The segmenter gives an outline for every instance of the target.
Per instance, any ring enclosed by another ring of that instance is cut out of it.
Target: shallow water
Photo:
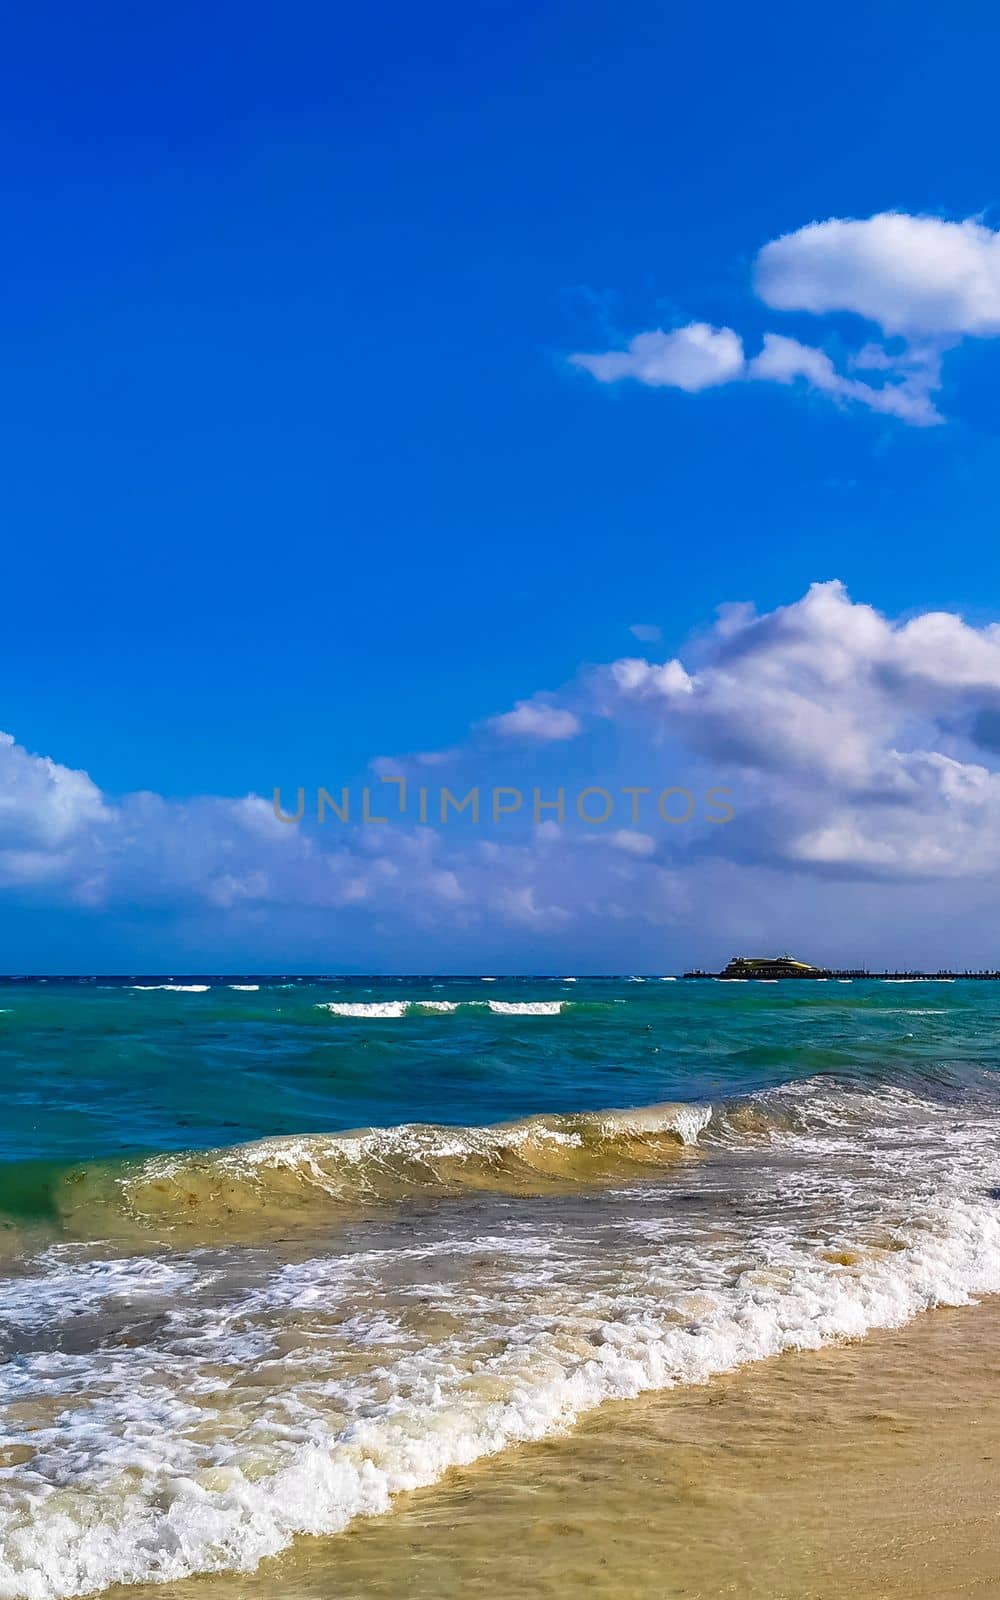
[[[549,1600],[584,1594],[603,1600],[663,1600],[737,1596],[744,1600],[936,1600],[996,1596],[996,1511],[1000,1501],[1000,1400],[998,1396],[1000,1303],[994,1297],[979,1307],[930,1313],[900,1330],[874,1333],[866,1340],[756,1363],[705,1384],[605,1405],[571,1431],[450,1474],[435,1487],[401,1497],[392,1516],[359,1520],[336,1539],[306,1539],[252,1575],[180,1582],[177,1600],[316,1600],[333,1594],[364,1600],[519,1600],[526,1594]],[[158,1590],[121,1591],[136,1600],[156,1600]]]
[[[252,1567],[304,1534],[332,1534],[472,1462],[503,1461],[524,1442],[556,1436],[605,1401],[703,1383],[749,1363],[903,1324],[925,1308],[1000,1289],[1000,1080],[996,1073],[1000,990],[990,983],[745,986],[650,981],[234,980],[8,986],[0,992],[0,1058],[8,1107],[0,1191],[4,1214],[0,1594],[40,1597]]]

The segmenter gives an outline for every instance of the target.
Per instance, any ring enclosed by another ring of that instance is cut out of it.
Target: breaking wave
[[[544,1193],[636,1175],[680,1158],[711,1120],[711,1106],[671,1103],[641,1108],[572,1114],[542,1114],[503,1124],[472,1127],[412,1124],[323,1135],[276,1137],[224,1149],[159,1156],[126,1165],[100,1164],[68,1173],[58,1189],[57,1206],[65,1224],[92,1237],[117,1223],[212,1238],[234,1238],[266,1228],[283,1229],[296,1221],[313,1224],[321,1212],[351,1212],[373,1203],[390,1205],[415,1197],[449,1197],[467,1192]]]
[[[479,1000],[449,1001],[418,998],[417,999],[378,1001],[327,1001],[317,1003],[317,1008],[341,1017],[362,1020],[394,1019],[426,1013],[453,1013],[460,1010],[488,1010],[496,1015],[511,1016],[555,1016],[567,1009],[604,1009],[615,1002],[589,1001],[576,1002],[567,1000],[525,1001]]]
[[[539,1114],[500,1124],[467,1126],[412,1123],[323,1134],[277,1136],[224,1148],[162,1154],[138,1161],[99,1162],[62,1173],[54,1192],[54,1207],[64,1228],[79,1237],[137,1235],[168,1240],[240,1241],[357,1215],[359,1210],[473,1194],[544,1195],[652,1176],[718,1148],[752,1150],[792,1136],[828,1135],[834,1130],[856,1137],[900,1123],[926,1105],[920,1097],[902,1088],[854,1089],[818,1077],[717,1105],[673,1102],[623,1110]]]
[[[602,1401],[706,1380],[748,1362],[900,1325],[925,1309],[1000,1290],[1000,1216],[993,1188],[1000,1176],[996,1106],[955,1104],[899,1086],[864,1089],[816,1078],[719,1107],[682,1104],[532,1118],[496,1127],[402,1127],[252,1145],[137,1164],[116,1177],[123,1205],[179,1222],[204,1206],[266,1209],[278,1194],[384,1197],[564,1183],[661,1169],[662,1183],[613,1189],[605,1203],[563,1208],[554,1227],[545,1208],[432,1209],[420,1227],[358,1234],[343,1253],[280,1261],[265,1251],[148,1253],[95,1262],[53,1249],[19,1283],[8,1314],[17,1327],[66,1319],[67,1343],[22,1355],[4,1370],[8,1477],[0,1517],[0,1594],[15,1600],[55,1600],[121,1583],[175,1580],[206,1571],[251,1570],[300,1534],[335,1534],[356,1517],[386,1513],[398,1493],[435,1482],[447,1471],[561,1430]],[[698,1140],[703,1158],[671,1166]]]
[[[491,1011],[499,1015],[536,1016],[558,1015],[569,1002],[560,1001],[508,1002],[489,1000],[487,1003]]]
[[[130,986],[133,990],[141,992],[166,991],[185,993],[207,993],[212,986],[208,984],[189,984],[163,983],[161,984],[134,984]]]

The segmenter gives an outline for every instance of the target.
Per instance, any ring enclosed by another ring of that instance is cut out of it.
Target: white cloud
[[[795,380],[843,405],[855,404],[919,427],[943,421],[931,398],[941,384],[941,354],[965,336],[1000,336],[1000,234],[971,219],[955,223],[928,216],[883,212],[866,219],[832,219],[812,223],[764,245],[755,260],[754,285],[758,297],[772,309],[823,316],[846,311],[877,325],[887,337],[903,339],[902,349],[889,350],[869,339],[847,358],[848,373],[840,372],[827,351],[779,332],[766,332],[761,351],[747,361],[739,333],[696,321],[669,334],[658,329],[637,334],[624,349],[570,358],[604,384],[630,377],[648,386],[671,386],[691,391],[744,379],[791,385]],[[848,374],[859,371],[883,374],[881,383],[869,383]]]
[[[931,400],[926,374],[918,372],[898,383],[887,383],[878,387],[838,373],[830,357],[823,351],[782,335],[770,333],[765,335],[762,352],[748,365],[748,377],[787,384],[803,378],[809,387],[842,402],[855,401],[874,411],[896,416],[914,425],[923,426],[941,423],[943,419]]]
[[[630,378],[650,387],[675,387],[691,393],[727,383],[740,376],[745,365],[741,338],[729,327],[717,329],[703,322],[694,322],[670,332],[659,329],[642,333],[632,339],[625,350],[593,354],[575,354],[570,361],[604,384]]]
[[[615,849],[636,857],[648,857],[655,854],[657,846],[655,838],[648,834],[633,829],[618,829],[611,836],[610,842]]]
[[[870,806],[846,799],[819,828],[802,833],[794,840],[794,854],[803,862],[853,871],[866,867],[881,875],[902,878],[962,879],[995,875],[1000,867],[1000,775],[977,763],[957,761],[932,750],[897,756],[900,803],[887,807],[874,826]]]
[[[99,790],[86,773],[67,768],[48,758],[35,756],[18,746],[11,735],[0,732],[0,836],[6,845],[38,845],[48,848],[65,845],[87,828],[108,821],[109,811]]]
[[[971,335],[990,337],[1000,334],[1000,234],[973,220],[951,222],[928,216],[884,212],[863,220],[835,218],[810,224],[765,245],[756,259],[755,291],[771,308],[823,314],[836,311],[853,312],[879,325],[889,335],[948,337]]]
[[[653,696],[682,697],[693,692],[693,681],[679,660],[673,659],[661,664],[653,664],[643,658],[621,658],[610,665],[609,671],[616,687],[626,694],[637,698]]]
[[[955,613],[929,612],[896,624],[869,606],[852,602],[842,584],[816,583],[801,600],[764,615],[728,612],[702,647],[703,660],[693,673],[675,661],[663,665],[626,658],[604,668],[595,687],[595,705],[611,718],[630,707],[671,731],[715,767],[742,773],[741,792],[756,814],[746,844],[758,858],[901,876],[960,876],[1000,872],[1000,776],[986,765],[1000,706],[1000,626],[972,627]]]
[[[898,621],[856,601],[835,581],[816,584],[799,600],[760,615],[748,604],[724,606],[713,629],[698,633],[685,661],[628,657],[582,671],[565,693],[521,702],[511,713],[529,738],[579,737],[579,754],[544,789],[548,798],[567,785],[565,823],[535,822],[529,798],[518,818],[497,828],[417,826],[412,812],[384,826],[282,826],[264,797],[205,797],[176,802],[148,792],[110,798],[89,778],[0,738],[0,887],[11,897],[50,907],[90,907],[109,920],[132,907],[229,929],[259,926],[257,949],[273,961],[278,929],[294,931],[313,915],[317,940],[341,938],[351,960],[361,936],[371,957],[384,939],[439,940],[436,960],[446,962],[497,928],[559,941],[575,937],[598,965],[648,929],[690,928],[695,917],[738,946],[780,915],[774,934],[791,943],[797,928],[828,927],[827,906],[843,918],[896,914],[901,927],[913,884],[938,885],[920,904],[954,917],[1000,886],[1000,625],[973,626],[954,612],[926,612]],[[710,784],[729,787],[736,820],[727,826],[661,827],[654,793],[620,802],[606,827],[587,827],[576,820],[575,793],[590,782],[648,784],[659,776],[702,797]],[[503,761],[521,762],[522,752],[476,733],[455,755],[454,789],[505,782]],[[832,886],[876,879],[895,885],[885,900],[846,899]],[[602,765],[612,744],[628,757],[613,780]],[[468,770],[486,754],[491,770]]]
[[[644,643],[657,643],[662,636],[660,627],[656,624],[646,623],[637,623],[630,625],[629,630],[635,638]]]
[[[504,738],[526,738],[543,742],[562,741],[574,738],[580,731],[579,721],[571,711],[553,705],[539,697],[518,702],[512,710],[487,720],[486,728]]]

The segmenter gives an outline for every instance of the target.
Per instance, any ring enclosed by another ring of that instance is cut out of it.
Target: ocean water
[[[334,1534],[448,1472],[566,1429],[603,1402],[694,1383],[788,1350],[817,1348],[1000,1289],[1000,985],[974,982],[733,984],[647,978],[643,979],[129,979],[0,984],[0,1595],[33,1600],[252,1569],[305,1535]]]

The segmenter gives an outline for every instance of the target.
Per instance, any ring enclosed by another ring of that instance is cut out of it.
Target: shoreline
[[[996,990],[825,988],[772,1007],[704,986],[568,984],[573,999],[519,1002],[513,1021],[493,1022],[496,988],[452,1023],[463,992],[420,982],[391,1005],[426,1005],[427,1025],[374,1027],[389,1005],[368,995],[330,1021],[331,989],[231,997],[207,1013],[205,992],[24,999],[8,1058],[35,1098],[14,1134],[6,1187],[29,1222],[50,1192],[49,1233],[11,1257],[4,1422],[12,1443],[0,1591],[14,1595],[101,1593],[172,1600],[299,1600],[307,1594],[419,1600],[737,1595],[946,1597],[960,1551],[965,1589],[992,1573],[1000,1419],[983,1387],[996,1388],[1000,1300],[969,1311],[923,1310],[1000,1290],[1000,1086],[981,1056],[998,1023]],[[41,1134],[51,1149],[89,1136],[98,1151],[46,1189],[31,1107],[42,1098],[51,1109]],[[809,1355],[802,1350],[909,1319],[907,1329]],[[503,1117],[522,1100],[604,1108]],[[978,1531],[954,1519],[974,1485]],[[153,1130],[165,1149],[147,1156],[126,1143]],[[924,1581],[931,1511],[937,1570]],[[990,1412],[991,1439],[969,1456]]]
[[[568,1433],[450,1472],[439,1484],[400,1497],[390,1514],[356,1522],[337,1537],[304,1538],[252,1574],[227,1573],[169,1584],[106,1590],[118,1600],[319,1600],[333,1591],[356,1600],[393,1600],[404,1591],[415,1600],[509,1600],[586,1593],[602,1600],[706,1600],[727,1595],[754,1600],[875,1600],[939,1600],[1000,1594],[996,1562],[1000,1480],[1000,1295],[974,1306],[929,1310],[901,1329],[873,1333],[862,1341],[776,1357],[695,1386],[605,1404]]]

